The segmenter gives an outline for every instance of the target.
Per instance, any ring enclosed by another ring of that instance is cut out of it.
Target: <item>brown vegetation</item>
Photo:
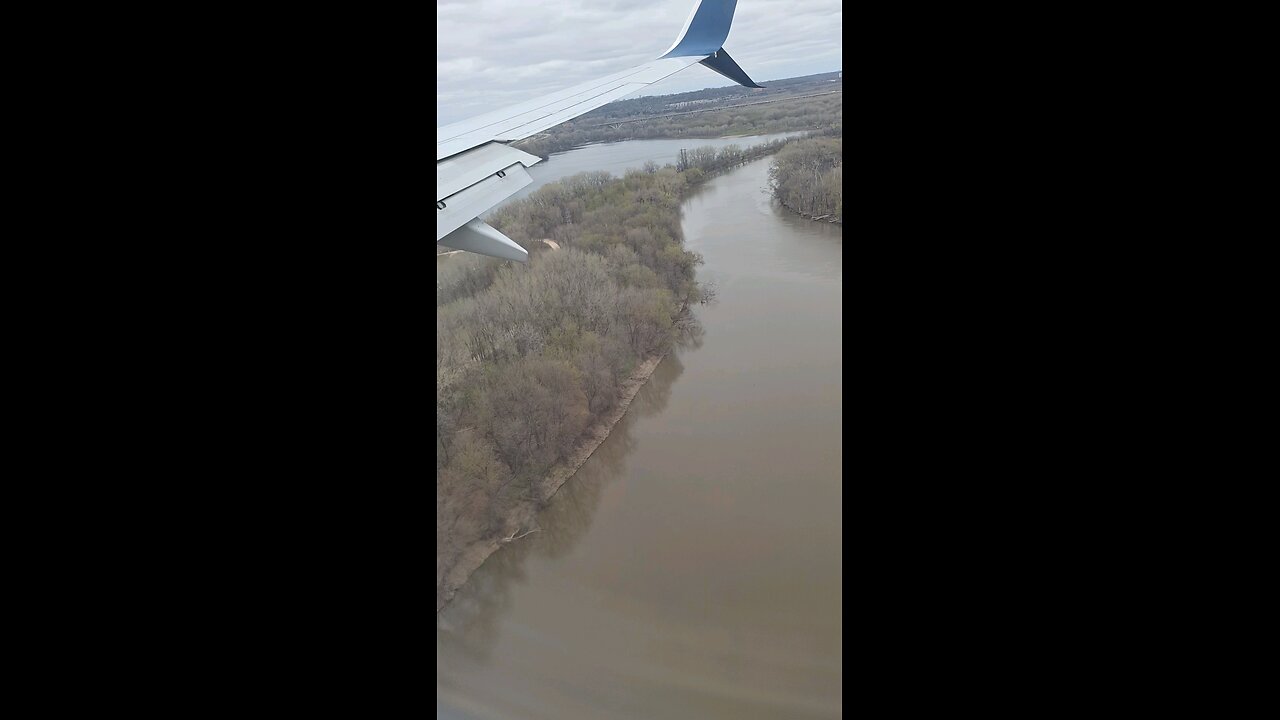
[[[775,197],[786,207],[807,217],[834,222],[842,222],[842,138],[813,138],[794,141],[778,153],[770,170],[771,183]]]
[[[438,608],[449,589],[443,581],[468,547],[513,535],[510,520],[544,499],[543,480],[553,465],[569,455],[589,427],[612,414],[621,400],[623,387],[639,363],[666,351],[682,308],[700,297],[693,270],[701,258],[683,249],[678,206],[688,178],[669,167],[616,180],[604,173],[587,173],[540,189],[525,200],[500,209],[490,221],[532,252],[527,266],[468,255],[452,258],[437,272],[437,572]],[[550,250],[541,239],[553,237],[562,249]]]
[[[792,131],[807,131],[840,135],[842,124],[842,95],[827,96],[789,100],[772,104],[725,109],[690,115],[652,119],[616,127],[594,125],[589,127],[567,123],[546,133],[517,143],[518,148],[543,157],[594,142],[613,142],[634,139],[669,138],[708,138],[738,135],[754,135]]]
[[[788,140],[747,148],[698,148],[681,153],[680,169],[650,163],[618,180],[603,172],[583,173],[539,189],[527,198],[498,209],[487,220],[531,252],[526,265],[465,253],[437,264],[437,611],[491,551],[528,532],[533,513],[593,452],[679,334],[692,330],[688,305],[709,299],[713,292],[695,282],[695,269],[702,258],[684,248],[679,206],[688,189],[714,173],[780,150]]]

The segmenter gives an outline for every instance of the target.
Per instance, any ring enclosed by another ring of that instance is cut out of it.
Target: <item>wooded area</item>
[[[643,358],[664,351],[682,320],[682,310],[703,295],[694,278],[699,256],[684,249],[680,220],[680,199],[694,175],[652,165],[618,180],[603,172],[581,174],[542,188],[523,200],[501,208],[488,220],[530,251],[530,262],[521,265],[469,254],[450,257],[437,270],[437,586],[463,547],[512,532],[505,526],[514,506],[542,501],[540,483],[549,468],[573,448],[587,427],[616,407],[620,387]],[[541,239],[555,239],[562,249],[550,249]]]
[[[710,138],[731,135],[753,135],[792,131],[815,131],[825,134],[842,134],[842,93],[755,106],[724,109],[689,115],[652,119],[615,128],[605,127],[585,127],[581,120],[559,126],[545,134],[515,143],[521,150],[546,158],[551,154],[594,142],[613,142],[634,139],[669,138]]]
[[[681,151],[677,167],[650,162],[618,179],[605,172],[586,172],[543,187],[525,199],[500,207],[485,219],[531,253],[525,265],[464,252],[437,263],[437,608],[452,591],[441,584],[467,549],[520,533],[512,518],[544,501],[544,482],[549,470],[575,449],[586,431],[621,410],[621,389],[641,362],[665,353],[678,333],[697,330],[686,308],[710,295],[696,282],[695,271],[702,258],[684,248],[679,207],[688,190],[710,176],[802,142],[816,142],[824,158],[832,141],[783,139],[754,146],[701,147]],[[795,154],[803,168],[813,152]]]
[[[842,137],[829,138],[806,138],[790,143],[778,153],[770,170],[770,181],[775,196],[786,208],[811,218],[842,222]]]

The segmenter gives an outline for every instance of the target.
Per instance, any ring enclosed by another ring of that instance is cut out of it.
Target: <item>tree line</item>
[[[691,149],[683,149],[679,151],[675,168],[680,172],[692,172],[689,176],[690,182],[700,182],[707,174],[731,169],[740,165],[777,152],[794,139],[786,138],[750,146],[744,149],[735,144],[731,144],[718,149],[711,146],[704,146]]]
[[[842,222],[842,138],[817,137],[799,140],[789,144],[777,154],[770,169],[770,182],[775,197],[786,207],[807,217]]]
[[[806,131],[840,135],[842,126],[842,95],[830,95],[762,105],[724,109],[689,115],[653,119],[617,127],[590,127],[582,118],[556,127],[544,134],[519,142],[515,145],[525,151],[545,158],[554,153],[597,142],[614,142],[635,139],[674,138],[710,138],[731,135],[751,135],[795,131]]]

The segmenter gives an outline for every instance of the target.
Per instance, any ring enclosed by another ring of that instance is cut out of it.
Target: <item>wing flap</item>
[[[454,194],[518,163],[527,168],[541,161],[541,158],[499,143],[489,143],[437,162],[437,200],[443,200]]]
[[[496,173],[464,189],[437,202],[437,242],[450,233],[488,210],[531,183],[532,179],[519,162],[504,169],[500,178]]]

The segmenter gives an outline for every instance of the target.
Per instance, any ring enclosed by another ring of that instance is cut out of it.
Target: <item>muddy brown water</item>
[[[696,310],[704,332],[667,356],[611,435],[539,516],[540,531],[503,548],[487,560],[437,618],[437,716],[441,718],[837,718],[842,710],[842,445],[842,228],[797,217],[772,203],[765,191],[769,157],[709,181],[684,204],[686,244],[706,258],[698,277],[718,284],[719,300]],[[606,152],[620,144],[582,148],[573,153]],[[584,165],[609,159],[579,155],[572,159]]]

